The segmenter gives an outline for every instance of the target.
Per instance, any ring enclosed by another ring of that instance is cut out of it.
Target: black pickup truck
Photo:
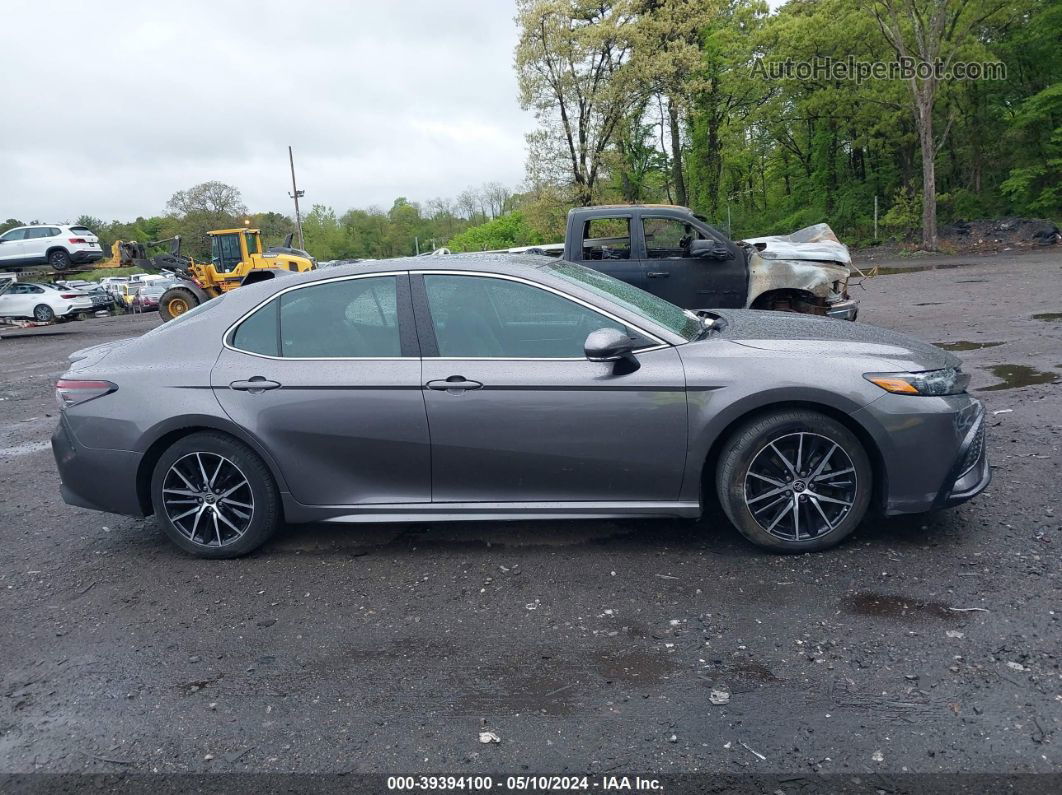
[[[734,241],[688,208],[668,205],[617,205],[576,208],[568,213],[565,243],[516,248],[509,251],[543,253],[586,265],[651,292],[684,308],[742,307],[794,311],[855,320],[859,303],[848,296],[847,287],[852,265],[847,249],[825,224],[811,226],[788,235]]]

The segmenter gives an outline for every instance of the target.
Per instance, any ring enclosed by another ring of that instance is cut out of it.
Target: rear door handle
[[[665,278],[670,276],[670,272],[652,271],[647,274],[648,278]]]
[[[442,380],[434,380],[427,382],[426,386],[430,389],[440,391],[446,391],[453,394],[457,394],[467,390],[479,389],[484,385],[480,382],[466,379],[462,376],[458,375],[454,375]]]
[[[262,376],[254,376],[247,380],[238,380],[230,383],[230,388],[237,391],[245,391],[255,393],[275,389],[282,385],[278,382],[269,380]]]

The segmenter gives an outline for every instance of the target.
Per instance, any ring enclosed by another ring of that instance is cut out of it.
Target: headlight
[[[957,368],[947,368],[923,372],[879,373],[866,373],[863,377],[886,391],[898,394],[929,396],[953,395],[963,393],[971,377]]]

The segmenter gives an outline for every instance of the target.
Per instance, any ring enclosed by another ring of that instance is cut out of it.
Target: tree
[[[517,210],[477,226],[469,228],[451,240],[448,246],[455,251],[480,251],[501,249],[541,242],[541,240],[527,223],[522,213]]]
[[[93,216],[83,214],[78,217],[74,224],[78,226],[83,226],[97,233],[102,228],[104,224],[102,220]]]
[[[681,140],[681,121],[692,95],[697,89],[701,72],[701,35],[714,19],[717,3],[706,0],[639,0],[634,7],[638,17],[632,28],[632,53],[630,65],[640,83],[644,84],[647,90],[660,96],[666,109],[670,154],[671,181],[675,188],[675,201],[682,206],[688,204]]]
[[[0,223],[0,234],[10,229],[25,225],[21,220],[10,218]]]
[[[167,209],[182,215],[193,213],[207,213],[215,215],[233,217],[246,214],[247,210],[243,203],[239,189],[218,181],[209,181],[194,186],[188,189],[174,193],[167,204]]]
[[[633,0],[519,0],[517,18],[521,33],[516,52],[516,65],[522,108],[533,110],[541,127],[564,142],[562,148],[575,200],[582,204],[591,204],[604,161],[606,149],[629,108],[638,104],[639,89],[627,64],[630,47],[629,35],[634,17]]]
[[[1003,8],[1004,2],[979,2],[968,0],[872,0],[874,13],[883,36],[903,61],[913,61],[915,65],[928,67],[923,74],[914,73],[908,80],[921,153],[923,192],[922,213],[922,248],[934,252],[938,247],[936,177],[936,157],[948,133],[946,127],[939,141],[934,132],[934,109],[940,83],[973,28],[983,24]]]

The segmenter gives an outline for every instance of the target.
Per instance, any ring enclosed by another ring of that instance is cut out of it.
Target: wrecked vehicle
[[[788,235],[761,237],[735,242],[688,208],[668,205],[615,205],[571,209],[568,215],[565,243],[513,248],[510,253],[537,253],[555,256],[599,270],[687,309],[720,308],[749,308],[797,312],[856,320],[859,302],[850,297],[847,290],[852,268],[849,252],[826,224],[814,225]]]

